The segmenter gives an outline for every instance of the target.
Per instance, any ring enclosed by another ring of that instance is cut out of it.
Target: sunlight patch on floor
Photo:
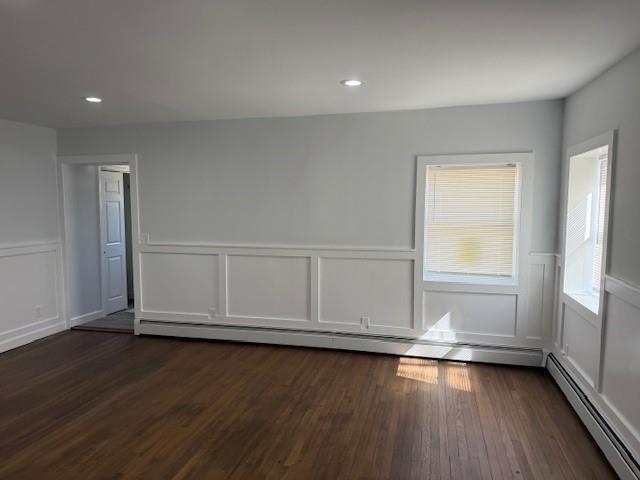
[[[436,360],[415,358],[400,358],[397,370],[397,376],[430,384],[438,384],[438,363]]]
[[[464,363],[448,363],[446,369],[446,381],[448,386],[455,389],[467,392],[472,392],[468,366]]]
[[[447,362],[443,365],[439,365],[439,361],[432,359],[404,357],[399,358],[396,376],[433,385],[437,385],[439,380],[444,381],[447,387],[462,391],[468,392],[472,391],[471,383],[468,366],[464,363]],[[438,371],[441,367],[442,372]]]

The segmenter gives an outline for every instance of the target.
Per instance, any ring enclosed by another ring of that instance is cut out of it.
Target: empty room
[[[36,480],[57,479],[430,479],[640,479],[640,3],[636,0],[0,0],[0,479]]]

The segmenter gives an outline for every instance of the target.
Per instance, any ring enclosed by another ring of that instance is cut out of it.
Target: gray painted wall
[[[469,153],[534,150],[536,155],[534,178],[535,206],[533,214],[532,250],[555,252],[563,101],[543,101],[516,104],[462,107],[414,111],[304,117],[153,124],[59,130],[59,155],[86,154],[137,153],[139,157],[141,232],[150,234],[152,240],[235,243],[365,246],[413,248],[413,236],[416,154]]]
[[[59,271],[59,246],[57,179],[55,159],[56,148],[56,130],[0,120],[0,352],[13,348],[64,329],[65,325],[61,312],[62,298]]]
[[[577,92],[566,100],[564,127],[564,149],[597,135],[614,129],[618,129],[612,204],[612,225],[609,246],[610,253],[609,272],[612,276],[640,286],[640,256],[637,251],[640,239],[640,51],[638,50]],[[563,162],[566,170],[567,158]]]
[[[58,228],[58,213],[55,158],[56,150],[56,131],[52,129],[0,120],[0,244],[15,244],[23,242],[57,241],[59,237]]]

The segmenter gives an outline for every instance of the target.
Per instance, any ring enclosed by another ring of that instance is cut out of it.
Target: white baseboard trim
[[[548,355],[546,365],[547,369],[566,397],[581,420],[589,431],[611,465],[621,479],[626,480],[640,480],[640,465],[638,460],[634,459],[630,452],[607,423],[605,418],[599,410],[580,389],[552,353]]]
[[[476,345],[439,343],[399,338],[367,335],[268,328],[212,325],[202,325],[183,323],[158,322],[141,319],[137,325],[136,334],[197,338],[217,340],[285,345],[362,351],[407,356],[453,360],[541,367],[543,355],[542,349],[528,348],[497,347]]]
[[[71,327],[77,326],[97,319],[101,318],[105,316],[103,310],[99,310],[97,311],[91,312],[78,316],[70,318],[69,322]]]
[[[57,316],[51,318],[32,323],[6,332],[0,333],[0,353],[19,347],[39,339],[62,331],[66,329],[66,323]]]

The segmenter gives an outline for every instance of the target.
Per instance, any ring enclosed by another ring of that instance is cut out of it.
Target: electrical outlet
[[[42,318],[42,307],[39,305],[38,305],[34,307],[35,318],[37,319]]]
[[[361,319],[361,328],[364,329],[368,329],[370,325],[370,317],[366,316],[362,316]]]

